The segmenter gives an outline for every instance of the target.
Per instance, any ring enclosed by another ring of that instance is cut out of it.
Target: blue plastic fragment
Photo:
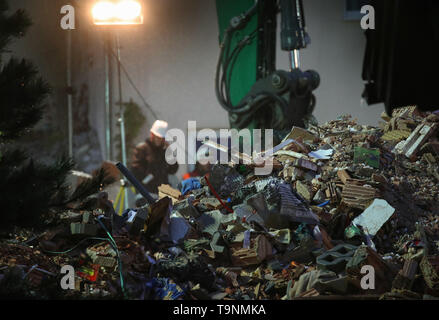
[[[317,207],[323,207],[329,204],[330,202],[330,200],[327,201],[321,204],[317,205]]]
[[[196,189],[200,189],[202,187],[200,181],[196,178],[191,178],[181,182],[181,187],[182,185],[181,191],[182,195],[184,195],[189,192]]]
[[[170,279],[166,278],[155,278],[151,281],[146,283],[145,285],[147,289],[153,289],[155,294],[155,298],[161,300],[166,299],[176,300],[185,294],[184,290],[174,283],[170,283]]]

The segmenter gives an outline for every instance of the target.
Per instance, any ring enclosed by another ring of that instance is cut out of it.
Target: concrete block
[[[330,270],[337,273],[342,271],[345,269],[346,265],[350,260],[356,251],[357,247],[352,245],[346,244],[340,244],[332,249],[317,257],[317,264],[319,268],[324,269]]]
[[[71,223],[70,227],[72,235],[79,234],[94,236],[96,235],[98,230],[98,226],[93,224],[73,223]]]

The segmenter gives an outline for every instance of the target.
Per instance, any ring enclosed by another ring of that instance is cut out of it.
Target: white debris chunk
[[[375,236],[382,226],[388,221],[395,211],[393,207],[388,204],[388,202],[382,199],[375,199],[373,203],[359,216],[353,220],[353,223],[358,226],[362,226],[367,231],[370,236]]]
[[[334,150],[332,149],[324,150],[322,149],[317,151],[311,152],[307,155],[311,157],[313,157],[311,158],[326,160],[331,159],[331,158],[333,154]]]

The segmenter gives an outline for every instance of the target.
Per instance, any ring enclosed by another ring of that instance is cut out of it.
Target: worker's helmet
[[[168,123],[165,121],[160,120],[156,120],[150,130],[150,132],[157,136],[161,138],[165,138],[167,131],[168,127]]]

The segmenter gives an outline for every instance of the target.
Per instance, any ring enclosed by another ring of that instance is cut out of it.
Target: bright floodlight
[[[140,3],[133,1],[123,1],[119,3],[118,3],[116,7],[116,14],[119,19],[127,21],[135,20],[137,17],[141,16],[141,11],[142,7],[141,7]]]
[[[116,1],[98,1],[94,6],[92,10],[93,19],[95,24],[100,25],[120,25],[141,24],[143,23],[142,8],[141,4],[137,1],[131,0],[120,0]]]
[[[103,2],[98,2],[93,8],[92,13],[95,20],[99,20],[102,21],[112,19],[114,15],[114,4],[110,2],[102,1]]]

